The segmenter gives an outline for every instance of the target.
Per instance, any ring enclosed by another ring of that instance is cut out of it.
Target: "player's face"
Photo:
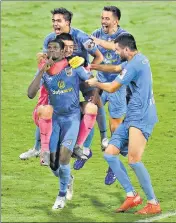
[[[61,49],[59,44],[55,42],[52,42],[48,44],[48,49],[47,54],[49,59],[51,56],[53,60],[58,60],[58,61],[64,58],[64,51],[62,50]]]
[[[70,40],[63,40],[65,46],[64,49],[65,57],[68,57],[72,56],[74,49],[74,42]]]
[[[120,57],[122,62],[123,61],[129,60],[128,59],[128,52],[129,52],[127,47],[123,48],[120,47],[118,43],[116,43],[115,45],[115,49],[116,55],[117,53]]]
[[[52,18],[52,22],[54,31],[56,34],[56,35],[60,35],[60,34],[65,32],[65,31],[69,25],[69,22],[65,20],[63,15],[61,14],[54,14]]]
[[[103,11],[101,17],[101,22],[102,28],[104,32],[104,33],[109,34],[113,33],[114,28],[117,27],[118,23],[118,18],[115,17],[112,13],[113,12],[107,11]]]

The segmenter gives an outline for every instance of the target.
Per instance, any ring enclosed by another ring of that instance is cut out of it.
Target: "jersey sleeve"
[[[76,68],[76,72],[81,80],[85,80],[84,81],[89,79],[91,75],[91,72],[86,70],[83,66],[79,66],[81,67]]]
[[[81,38],[82,44],[85,49],[91,54],[94,54],[97,49],[98,51],[98,49],[95,43],[92,38],[87,35],[88,34],[82,33]]]
[[[122,70],[121,74],[120,74],[116,77],[115,81],[123,85],[127,85],[136,77],[137,73],[136,69],[132,66],[128,65],[127,64],[123,70]]]

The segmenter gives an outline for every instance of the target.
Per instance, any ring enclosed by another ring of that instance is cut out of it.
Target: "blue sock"
[[[83,145],[84,147],[89,148],[91,147],[92,140],[93,140],[94,133],[94,129],[93,127],[87,138]]]
[[[101,137],[101,141],[103,138],[107,138],[107,132],[106,119],[106,115],[104,107],[100,107],[99,109],[98,107],[98,111],[97,118],[96,118],[100,132]]]
[[[60,167],[56,170],[55,171],[51,169],[51,170],[55,176],[59,178],[59,173]]]
[[[123,170],[121,167],[122,165],[121,161],[120,161],[118,156],[108,154],[104,154],[104,157],[105,159],[108,163],[110,167],[115,175],[117,179],[120,183],[126,192],[127,193],[133,191],[134,191],[134,189],[126,172],[125,170],[124,172],[124,168],[126,170],[124,166]]]
[[[153,189],[152,185],[151,184],[150,176],[147,170],[142,162],[136,162],[138,163],[130,164],[129,164],[134,171],[137,177],[142,188],[146,195],[148,200],[156,199]]]
[[[70,179],[71,170],[70,169],[70,164],[66,164],[68,165],[60,165],[59,175],[60,181],[60,187],[59,196],[65,196],[67,191],[67,187],[69,183]]]
[[[39,151],[41,146],[40,133],[39,127],[37,127],[35,133],[35,143],[34,148],[38,151]]]

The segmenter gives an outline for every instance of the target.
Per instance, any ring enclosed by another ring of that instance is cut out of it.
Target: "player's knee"
[[[53,112],[53,107],[50,105],[40,105],[37,110],[37,115],[38,113],[39,118],[50,119],[52,118]]]
[[[98,111],[98,109],[97,105],[93,104],[95,103],[89,102],[85,105],[84,110],[84,114],[92,114],[96,115]]]
[[[141,156],[140,154],[136,153],[128,153],[128,164],[133,164],[137,162],[140,162],[142,157]]]
[[[109,144],[107,148],[105,150],[104,154],[114,155],[118,155],[120,152],[120,150],[118,148],[111,144]]]
[[[70,150],[64,146],[61,146],[59,159],[59,163],[62,165],[66,165],[69,164],[71,158],[71,154],[72,154],[71,150]]]

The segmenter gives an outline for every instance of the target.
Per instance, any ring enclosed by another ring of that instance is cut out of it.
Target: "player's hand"
[[[54,60],[53,62],[52,57],[50,57],[49,60],[48,59],[42,67],[41,70],[44,72],[48,71],[50,68],[54,63]]]
[[[88,85],[92,87],[96,87],[96,84],[98,81],[96,77],[92,78],[88,80],[84,81],[87,83],[88,83]]]
[[[70,61],[69,59],[69,63],[72,68],[76,68],[84,64],[85,59],[82,57],[77,56],[73,57]]]
[[[101,39],[99,39],[91,35],[91,37],[96,45],[100,45],[101,43]]]
[[[46,60],[47,58],[47,54],[42,52],[36,54],[38,64],[41,63],[42,60]]]

